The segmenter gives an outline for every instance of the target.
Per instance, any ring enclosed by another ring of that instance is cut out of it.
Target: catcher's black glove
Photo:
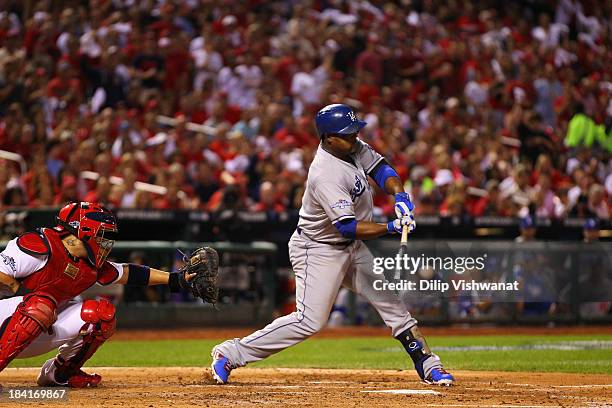
[[[178,275],[179,285],[183,288],[188,289],[194,297],[200,298],[213,305],[217,303],[219,290],[218,285],[218,274],[219,260],[218,253],[213,248],[207,247],[202,247],[195,250],[189,255],[185,257],[185,265],[179,270]],[[193,278],[187,281],[187,276],[195,274]]]

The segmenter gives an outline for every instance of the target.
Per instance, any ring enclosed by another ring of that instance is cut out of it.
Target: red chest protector
[[[71,299],[79,295],[98,281],[103,284],[107,284],[113,281],[118,274],[115,268],[106,261],[99,270],[92,266],[85,260],[71,257],[63,244],[59,233],[55,229],[43,228],[38,233],[30,232],[18,237],[17,244],[22,251],[34,256],[48,255],[48,259],[44,267],[20,281],[24,287],[40,294],[53,298],[57,304]]]

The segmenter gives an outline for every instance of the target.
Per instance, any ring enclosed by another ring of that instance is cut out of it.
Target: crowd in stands
[[[5,0],[0,18],[0,150],[20,154],[22,162],[7,154],[0,155],[0,194],[2,208],[57,206],[71,199],[83,199],[123,208],[277,211],[299,209],[308,168],[319,143],[312,117],[323,105],[340,102],[353,105],[368,124],[360,135],[394,165],[416,202],[416,215],[491,216],[590,217],[608,220],[612,212],[612,49],[612,2],[594,0],[466,1],[458,0],[342,1],[135,0],[43,1],[29,2]],[[393,201],[376,189],[375,203],[380,213],[393,214]]]

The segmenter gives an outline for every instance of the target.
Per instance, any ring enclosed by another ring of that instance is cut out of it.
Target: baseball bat
[[[408,226],[404,225],[402,229],[401,239],[398,254],[400,260],[403,259],[404,255],[407,254],[408,249],[407,245],[408,237]],[[400,279],[402,269],[401,265],[401,261],[396,267],[394,278],[396,280]]]

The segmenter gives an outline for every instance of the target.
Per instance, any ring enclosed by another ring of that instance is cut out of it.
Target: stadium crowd
[[[562,218],[568,216],[610,218],[612,206],[612,49],[612,3],[608,1],[547,0],[519,1],[402,0],[398,1],[218,1],[196,0],[153,1],[113,0],[23,2],[4,0],[0,20],[0,149],[22,156],[1,154],[0,193],[3,208],[56,206],[71,199],[97,200],[112,207],[134,208],[275,211],[299,208],[306,174],[319,141],[314,126],[313,114],[327,103],[343,102],[354,106],[368,123],[361,136],[387,158],[405,180],[416,202],[416,214],[518,216],[529,212],[539,217]],[[394,203],[379,193],[374,200],[381,213],[392,214]]]

